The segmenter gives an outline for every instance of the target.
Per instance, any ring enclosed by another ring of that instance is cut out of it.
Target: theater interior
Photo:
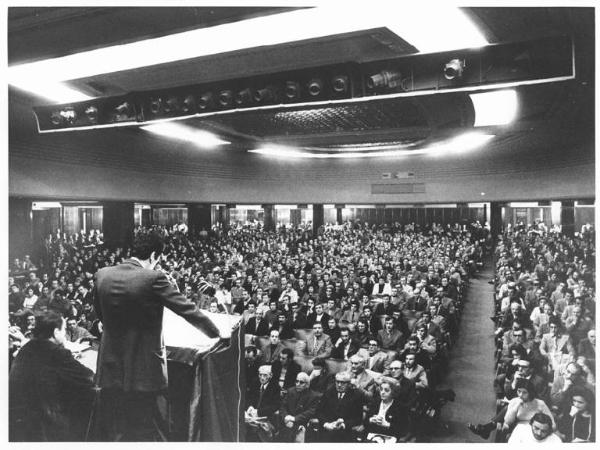
[[[495,238],[510,224],[543,223],[571,235],[595,221],[595,9],[590,7],[445,7],[435,18],[424,8],[404,8],[390,2],[380,9],[364,4],[311,7],[270,6],[86,7],[8,7],[8,153],[9,259],[42,256],[44,238],[58,230],[68,234],[100,230],[107,245],[128,247],[136,227],[184,225],[191,231],[258,225],[269,231],[284,226],[307,226],[315,233],[326,225],[358,220],[371,224],[480,222]],[[468,442],[472,435],[461,429],[454,441]]]

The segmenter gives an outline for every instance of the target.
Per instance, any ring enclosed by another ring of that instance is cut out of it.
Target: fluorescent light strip
[[[140,129],[170,138],[191,142],[203,148],[213,148],[220,145],[230,144],[230,142],[223,140],[208,132],[203,130],[199,130],[185,125],[171,122],[166,122],[140,127]]]
[[[440,156],[461,153],[474,149],[486,143],[496,135],[483,134],[471,132],[456,137],[446,142],[434,145],[426,148],[414,150],[395,150],[371,152],[361,152],[327,153],[317,154],[289,147],[279,146],[265,146],[257,149],[249,150],[248,152],[283,158],[302,158],[325,159],[361,158],[376,157],[392,157],[401,156],[424,155]]]
[[[517,117],[518,103],[517,92],[514,90],[505,90],[479,93],[469,94],[473,104],[475,112],[475,127],[499,125],[505,125],[513,121]]]
[[[75,101],[76,94],[60,91],[60,82],[149,66],[238,50],[285,43],[381,27],[386,27],[412,44],[421,52],[433,52],[464,48],[480,47],[487,44],[485,38],[458,8],[438,5],[434,16],[427,7],[409,8],[397,1],[384,7],[376,6],[327,5],[255,18],[131,43],[103,48],[52,59],[8,67],[9,84],[59,102]],[[451,27],[451,33],[440,33],[444,28]]]

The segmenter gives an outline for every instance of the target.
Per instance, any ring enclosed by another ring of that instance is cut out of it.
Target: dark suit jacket
[[[302,370],[299,364],[292,360],[288,364],[287,370],[285,376],[283,388],[286,389],[295,386],[295,382],[297,374]],[[272,379],[278,384],[282,368],[281,362],[278,360],[272,364]]]
[[[344,347],[342,342],[338,346],[334,346],[330,356],[332,358],[340,359],[344,359],[348,359],[359,351],[360,347],[354,340],[350,339],[348,353],[346,358],[345,358],[344,353]]]
[[[323,314],[320,320],[317,320],[317,314],[315,313],[311,313],[307,315],[307,322],[306,324],[307,328],[312,328],[313,324],[317,322],[321,323],[323,327],[324,331],[329,329],[328,328],[328,321],[330,317],[327,313],[323,313]]]
[[[307,328],[307,322],[306,317],[303,313],[299,312],[296,319],[294,321],[293,316],[290,319],[293,329],[302,329]]]
[[[271,328],[266,318],[261,318],[260,322],[257,329],[256,321],[256,317],[252,317],[247,321],[245,328],[245,334],[251,334],[257,336],[265,336],[269,335],[270,329]]]
[[[280,409],[280,416],[282,420],[288,415],[291,415],[295,417],[295,426],[306,425],[309,419],[315,417],[321,395],[318,393],[310,389],[306,389],[299,393],[296,388],[292,387],[288,391],[286,396],[282,401]]]
[[[165,306],[184,318],[211,338],[218,337],[219,331],[207,316],[173,287],[162,272],[142,268],[136,260],[127,260],[119,265],[100,269],[96,274],[96,281],[94,291],[94,306],[103,325],[103,332],[98,357],[96,378],[100,388],[117,388],[127,392],[140,391],[150,392],[166,389],[168,385],[167,380],[166,350],[163,343],[162,328],[163,310]]]
[[[266,417],[271,421],[275,412],[278,410],[280,403],[280,390],[279,386],[275,380],[273,376],[268,384],[264,392],[261,397],[260,381],[257,383],[250,387],[248,398],[246,400],[246,410],[250,405],[257,409],[258,416],[262,417]]]
[[[85,428],[90,415],[94,396],[93,385],[93,372],[75,360],[70,351],[48,340],[42,339],[33,339],[23,346],[12,364],[9,376],[9,417],[10,421],[9,432],[11,441],[80,441],[84,439]]]
[[[349,388],[342,399],[338,399],[338,392],[334,387],[324,393],[317,412],[318,417],[322,426],[326,422],[336,421],[339,418],[343,418],[345,422],[346,428],[345,432],[348,433],[350,428],[362,423],[362,396],[357,390]]]
[[[392,404],[387,411],[385,415],[385,420],[390,423],[389,428],[379,426],[370,422],[369,419],[373,416],[377,415],[380,407],[380,400],[372,402],[366,416],[365,422],[366,432],[370,433],[384,434],[398,438],[403,435],[408,431],[408,427],[409,409],[398,400],[394,400]]]
[[[280,342],[276,345],[274,349],[271,346],[270,341],[263,349],[262,361],[266,364],[271,364],[274,362],[279,360],[279,356],[281,352],[285,347]]]

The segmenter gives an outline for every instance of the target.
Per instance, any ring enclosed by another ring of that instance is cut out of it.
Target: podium
[[[171,433],[171,441],[236,442],[244,442],[245,370],[243,329],[240,316],[204,312],[220,330],[221,339],[210,339],[182,318],[165,308],[163,319],[163,332],[167,355],[169,386]]]
[[[163,335],[166,348],[169,385],[169,412],[170,430],[169,441],[244,442],[245,371],[244,348],[244,335],[240,316],[204,312],[219,329],[221,338],[210,339],[180,316],[165,308],[163,316]],[[95,372],[96,368],[97,353],[96,349],[89,349],[80,353],[76,358],[83,364]]]

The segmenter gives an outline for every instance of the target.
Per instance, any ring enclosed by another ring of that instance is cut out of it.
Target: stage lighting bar
[[[96,99],[70,104],[35,107],[34,110],[40,130],[57,131],[72,128],[90,128],[104,126],[123,126],[137,123],[141,118],[137,116],[140,110],[138,103],[133,95]]]
[[[341,103],[380,96],[388,98],[447,92],[490,90],[523,84],[532,84],[570,79],[575,77],[573,44],[569,37],[561,36],[530,41],[493,45],[481,48],[450,51],[438,53],[410,55],[366,63],[351,63],[309,68],[305,69],[154,91],[132,93],[125,98],[121,97],[87,101],[49,107],[35,108],[40,132],[47,132],[98,126],[114,126],[139,122],[145,123],[187,117],[235,112],[245,110],[321,104]],[[125,111],[114,115],[114,109],[125,105]]]

